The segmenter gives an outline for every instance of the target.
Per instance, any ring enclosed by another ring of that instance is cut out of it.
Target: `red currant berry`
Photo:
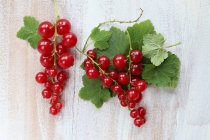
[[[112,79],[109,77],[105,77],[102,81],[102,85],[107,88],[111,87],[111,86],[113,83]]]
[[[44,85],[46,89],[51,89],[52,83],[49,79],[47,82],[46,81]]]
[[[49,68],[53,67],[54,63],[54,59],[53,56],[49,55],[41,55],[40,58],[40,63],[41,63],[43,67]]]
[[[136,106],[136,102],[132,101],[129,101],[128,104],[129,109],[130,108],[134,108]]]
[[[133,100],[132,101],[137,99],[139,95],[140,94],[135,91],[136,90],[131,90],[131,89],[127,91],[127,97],[129,100]]]
[[[39,34],[43,37],[41,38],[50,38],[54,35],[55,29],[53,25],[51,25],[53,24],[47,21],[45,21],[41,23],[40,24],[38,28],[38,30]]]
[[[110,61],[108,57],[106,56],[101,56],[98,58],[98,62],[99,66],[103,69],[107,69],[109,67],[110,63]]]
[[[54,83],[54,84],[52,88],[53,92],[59,94],[63,91],[63,87],[64,88],[62,84],[58,82]]]
[[[132,78],[131,82],[131,86],[135,87],[136,83],[136,82],[140,80],[139,78]]]
[[[125,100],[121,100],[120,103],[122,107],[126,107],[127,105],[127,104]]]
[[[132,75],[140,75],[142,71],[142,65],[140,64],[133,64],[132,62],[131,66],[131,70],[130,71]]]
[[[99,70],[99,77],[102,81],[106,76],[103,71]]]
[[[96,59],[97,57],[97,53],[93,50],[88,50],[87,53],[87,55],[91,57],[92,59]]]
[[[140,127],[142,125],[146,122],[145,118],[139,117],[141,118],[137,118],[134,120],[134,124],[138,127]]]
[[[58,64],[61,68],[66,69],[74,65],[74,59],[73,55],[67,52],[65,53],[63,53],[58,59]]]
[[[35,78],[38,84],[39,82],[40,84],[43,83],[47,82],[47,76],[44,72],[40,72],[36,74]]]
[[[140,93],[139,92],[138,97],[134,100],[137,104],[138,103],[142,100],[142,94]]]
[[[140,116],[143,116],[141,117],[145,116],[146,112],[145,108],[141,107],[140,107],[136,110],[138,110]]]
[[[136,118],[140,115],[139,114],[138,110],[134,109],[130,111],[130,115],[132,118]]]
[[[67,80],[69,76],[67,72],[63,71],[60,71],[57,75],[57,80],[62,83],[63,83]]]
[[[50,103],[51,105],[55,105],[59,100],[59,96],[57,95],[53,95],[51,98]]]
[[[48,39],[41,39],[38,43],[37,47],[38,51],[42,54],[47,54],[45,55],[51,54],[53,50],[53,46],[51,41]]]
[[[123,72],[119,74],[118,81],[120,84],[125,85],[129,83],[129,75],[127,73]]]
[[[123,91],[121,86],[117,84],[116,84],[112,86],[112,89],[113,93],[118,94],[122,93],[122,91]]]
[[[63,106],[61,102],[58,102],[54,104],[54,106],[58,111],[62,109],[62,105]]]
[[[52,94],[50,90],[48,89],[44,89],[42,92],[43,99],[44,98],[49,99],[50,98]]]
[[[136,64],[140,62],[142,59],[142,52],[139,50],[132,50],[130,54],[130,58],[132,62]]]
[[[60,55],[64,53],[67,52],[66,46],[65,48],[62,44],[63,43],[58,43],[56,46],[56,52],[59,56]]]
[[[57,75],[57,71],[56,68],[46,68],[45,71],[45,73],[49,76],[55,77]]]
[[[94,66],[93,62],[89,59],[86,59],[83,64],[84,67],[87,71],[89,68],[93,68]]]
[[[118,69],[122,69],[126,67],[126,62],[127,60],[125,56],[121,54],[116,55],[113,59],[113,65]]]
[[[98,77],[99,75],[99,73],[98,68],[97,70],[94,66],[93,68],[91,68],[86,71],[86,75],[91,79],[94,79]]]
[[[147,87],[147,85],[145,81],[144,80],[140,80],[136,82],[135,90],[138,92],[143,92]]]
[[[57,33],[60,35],[63,35],[69,32],[71,28],[71,25],[69,21],[65,19],[59,19],[57,22],[57,27],[56,25],[57,29]]]
[[[110,70],[109,75],[112,79],[117,80],[119,76],[118,72],[115,70]]]
[[[65,46],[67,48],[72,48],[76,45],[77,41],[77,38],[75,34],[71,32],[68,33],[63,36],[63,41],[62,42],[63,46]]]
[[[124,93],[119,93],[118,95],[118,99],[121,100],[126,100],[126,97]]]
[[[50,109],[50,114],[55,115],[59,112],[58,111],[54,106],[51,106]]]

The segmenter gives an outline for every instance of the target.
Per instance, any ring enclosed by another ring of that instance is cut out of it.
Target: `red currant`
[[[59,112],[58,111],[54,106],[51,106],[50,109],[50,114],[55,115]]]
[[[71,32],[68,33],[63,36],[63,41],[62,42],[63,46],[65,46],[67,48],[72,48],[76,45],[77,41],[77,38],[75,34]]]
[[[44,72],[40,72],[36,74],[35,78],[38,84],[39,82],[40,84],[43,83],[47,82],[47,76]]]
[[[119,93],[118,95],[118,99],[121,100],[126,100],[126,97],[124,93]]]
[[[62,83],[63,83],[67,80],[69,76],[67,72],[63,71],[60,71],[57,75],[57,80]]]
[[[41,38],[50,38],[54,35],[55,29],[53,25],[51,25],[53,24],[47,21],[45,21],[41,23],[40,24],[38,28],[38,30],[39,34],[43,37]]]
[[[131,82],[131,86],[135,86],[137,81],[140,79],[138,78],[132,78]]]
[[[109,67],[110,63],[110,61],[108,57],[106,56],[101,56],[98,58],[98,62],[99,66],[103,69],[107,69]]]
[[[74,65],[74,59],[73,55],[67,52],[65,53],[63,53],[58,59],[58,64],[61,68],[66,69]]]
[[[61,107],[63,106],[61,102],[58,102],[54,104],[54,106],[58,111],[63,108]]]
[[[138,110],[134,109],[130,111],[130,115],[132,118],[136,118],[140,115],[139,114]]]
[[[127,97],[129,100],[133,100],[132,101],[137,99],[139,95],[139,93],[138,93],[134,90],[131,89],[127,91]]]
[[[122,93],[122,91],[123,91],[121,86],[117,84],[116,84],[112,86],[112,89],[113,93],[118,94]]]
[[[134,124],[138,127],[140,127],[142,125],[146,122],[145,118],[139,117],[141,118],[137,118],[134,120]]]
[[[41,39],[38,43],[37,47],[38,51],[42,54],[47,54],[45,55],[51,54],[53,50],[53,46],[51,41],[48,39]]]
[[[143,116],[141,117],[145,116],[146,112],[145,108],[141,107],[140,107],[136,110],[138,110],[140,116]]]
[[[107,88],[111,87],[111,86],[113,83],[112,79],[109,77],[105,77],[102,81],[103,86]]]
[[[53,67],[54,63],[54,59],[53,56],[49,55],[41,55],[40,58],[40,63],[41,63],[43,67],[49,68]]]
[[[51,105],[55,105],[59,100],[59,96],[57,95],[53,95],[51,98],[50,103]]]
[[[46,74],[50,76],[55,77],[57,75],[57,71],[56,68],[46,68],[45,71]]]
[[[52,83],[49,79],[47,82],[45,82],[44,86],[46,87],[44,88],[51,89]]]
[[[98,77],[99,75],[99,73],[98,68],[97,70],[94,66],[93,68],[91,68],[86,71],[86,75],[91,79],[94,79]]]
[[[126,62],[127,60],[125,56],[121,54],[116,55],[113,59],[113,65],[118,69],[122,69],[126,67]]]
[[[147,85],[145,81],[144,80],[140,80],[136,82],[135,89],[137,92],[143,92],[147,87]]]
[[[136,102],[132,101],[129,101],[128,104],[129,109],[130,108],[134,108],[136,106]]]
[[[139,50],[132,50],[130,54],[130,58],[132,62],[136,64],[140,62],[142,59],[142,52]]]
[[[110,70],[109,75],[112,79],[117,80],[119,76],[118,72],[115,70]]]
[[[52,94],[50,90],[48,89],[44,89],[42,92],[43,99],[44,98],[49,99],[50,98]]]
[[[131,66],[131,70],[130,71],[132,75],[140,75],[142,71],[142,65],[140,64],[133,64],[132,62]]]
[[[83,64],[84,67],[87,71],[89,68],[93,68],[94,66],[93,62],[89,59],[86,59]]]
[[[137,104],[138,103],[142,100],[142,94],[140,93],[139,92],[138,97],[134,100]]]
[[[125,100],[121,100],[120,103],[122,107],[126,107],[127,106],[127,102]]]
[[[88,50],[87,53],[87,55],[91,57],[92,59],[96,59],[97,57],[97,53],[93,50]]]
[[[63,35],[69,32],[71,28],[71,25],[69,21],[65,19],[59,19],[57,22],[57,27],[56,25],[57,29],[57,33],[60,35]]]
[[[124,72],[123,72],[119,74],[118,81],[120,84],[125,85],[129,83],[129,79],[130,79],[128,74]]]
[[[63,87],[64,88],[62,84],[58,82],[54,83],[54,84],[52,88],[53,92],[59,94],[63,91]]]
[[[59,56],[60,55],[64,53],[67,52],[67,48],[62,45],[62,43],[58,43],[56,46],[56,52]]]

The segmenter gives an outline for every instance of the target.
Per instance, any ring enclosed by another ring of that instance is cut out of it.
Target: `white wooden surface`
[[[114,19],[129,20],[135,18],[138,14],[140,6],[144,10],[144,14],[141,20],[150,18],[155,26],[157,31],[164,34],[168,43],[173,43],[177,41],[181,41],[182,45],[172,50],[180,57],[182,63],[181,68],[181,76],[180,83],[177,89],[173,90],[169,89],[158,89],[152,86],[146,91],[143,102],[146,107],[148,112],[146,125],[140,128],[136,128],[133,124],[127,109],[120,107],[117,99],[113,99],[107,103],[99,110],[95,108],[91,103],[82,101],[78,96],[78,91],[82,85],[81,78],[83,71],[78,68],[84,57],[77,53],[75,54],[76,60],[76,65],[70,70],[71,76],[70,80],[64,94],[65,106],[61,114],[55,117],[49,115],[48,110],[49,104],[41,98],[40,92],[42,88],[34,82],[34,74],[38,71],[42,69],[39,63],[39,56],[38,52],[31,49],[27,43],[16,38],[16,32],[22,24],[22,17],[26,15],[31,15],[36,17],[41,20],[49,20],[53,21],[54,17],[53,5],[51,0],[0,0],[0,95],[0,139],[3,140],[210,140],[210,37],[210,0],[58,0],[59,14],[71,20],[73,26],[73,30],[77,35],[79,40],[78,47],[82,46],[91,29],[99,22]]]

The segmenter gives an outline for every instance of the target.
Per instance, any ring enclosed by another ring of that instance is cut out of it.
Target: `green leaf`
[[[103,50],[109,48],[109,46],[108,42],[102,41],[97,41],[97,43],[96,41],[94,45],[95,47],[96,48],[97,48],[101,50]]]
[[[38,34],[37,29],[39,24],[38,19],[37,21],[34,17],[26,16],[25,16],[23,20],[24,20],[24,26],[20,28],[20,29],[17,33],[17,37],[24,40],[28,41],[30,43],[31,47],[35,49],[37,46],[38,41],[41,39],[40,35]]]
[[[108,43],[108,39],[109,40],[111,36],[111,32],[109,31],[101,30],[97,27],[93,29],[90,36],[94,43],[94,47],[99,49],[102,50],[103,50],[109,47]]]
[[[155,66],[159,66],[168,56],[168,52],[164,49],[164,45],[163,47],[165,41],[163,36],[160,34],[149,34],[145,36],[144,35],[143,42],[144,44],[142,48],[143,56],[144,56],[151,59],[151,61]]]
[[[110,39],[108,43],[109,45],[109,47],[107,49],[103,50],[96,49],[96,51],[99,57],[100,56],[106,56],[110,58],[111,61],[115,55],[119,54],[128,55],[129,49],[129,43],[128,38],[125,32],[115,27],[112,27],[110,30],[110,31],[112,34]]]
[[[153,25],[150,20],[145,20],[145,21],[138,23],[134,24],[132,27],[128,27],[127,29],[130,35],[131,39],[132,47],[133,49],[137,49],[141,50],[142,49],[143,41],[143,37],[147,34],[155,33]]]
[[[159,87],[167,87],[174,88],[177,86],[179,78],[180,66],[180,61],[178,57],[176,55],[169,52],[169,56],[168,57],[162,64],[158,66],[154,66],[153,64],[149,64],[145,65],[142,74],[142,78],[146,80],[147,82],[147,83],[155,85]]]
[[[111,98],[111,94],[109,90],[110,89],[103,88],[101,85],[101,83],[99,79],[89,79],[85,74],[83,77],[83,83],[84,87],[81,88],[79,94],[80,98],[82,98],[84,100],[89,100],[98,108],[100,108],[103,104],[103,103],[107,101]]]

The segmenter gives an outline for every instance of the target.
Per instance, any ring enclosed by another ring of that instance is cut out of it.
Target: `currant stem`
[[[138,22],[141,17],[142,17],[143,13],[143,9],[140,8],[140,13],[138,17],[136,19],[128,21],[113,20],[106,21],[98,24],[97,28],[99,28],[104,25],[113,23],[126,24]],[[87,48],[89,46],[87,44],[90,39],[90,35],[92,34],[90,34],[85,42],[84,46],[82,50],[83,53]]]
[[[132,49],[131,38],[129,33],[127,29],[126,32],[128,36],[129,44],[129,49],[130,47],[129,52],[128,57],[127,57],[129,61],[129,69],[128,67],[129,78],[130,82],[129,80],[128,88],[130,88],[131,78],[131,71],[130,73],[131,67],[131,63],[130,54]]]
[[[57,5],[57,1],[56,0],[52,1],[54,2],[54,7],[56,15],[56,22],[59,18],[59,14]]]
[[[163,47],[165,48],[168,48],[182,44],[180,43],[182,42],[177,42],[177,43],[167,46]]]

